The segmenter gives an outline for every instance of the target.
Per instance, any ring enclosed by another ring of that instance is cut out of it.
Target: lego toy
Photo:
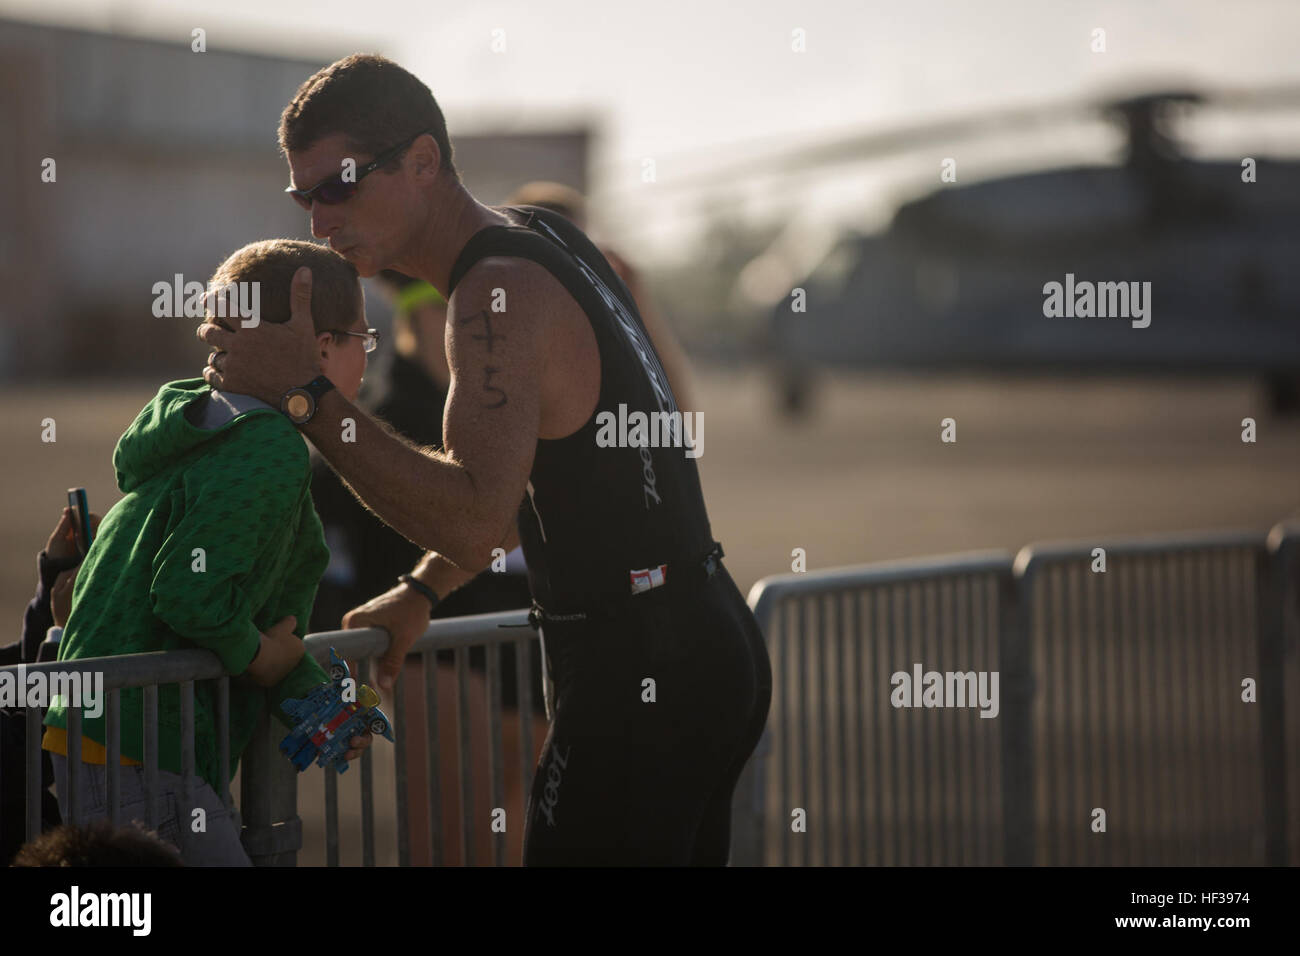
[[[350,739],[367,731],[394,741],[390,721],[378,706],[380,698],[368,685],[352,683],[347,665],[331,647],[329,673],[332,683],[320,685],[303,699],[288,698],[282,702],[282,708],[289,717],[297,722],[295,728],[280,742],[280,749],[301,773],[315,760],[322,767],[334,767],[338,773],[346,772],[348,766],[344,756],[350,748]],[[345,690],[354,689],[353,700],[344,700]]]

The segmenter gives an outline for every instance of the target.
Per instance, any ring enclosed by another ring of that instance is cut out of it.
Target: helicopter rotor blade
[[[1040,103],[884,127],[876,124],[817,142],[790,147],[773,146],[773,139],[728,148],[744,158],[726,160],[673,175],[663,176],[656,189],[661,192],[691,191],[731,184],[747,178],[782,176],[828,166],[853,164],[938,145],[953,145],[995,133],[1047,127],[1115,116],[1126,110],[1149,109],[1162,103],[1195,105],[1212,109],[1266,110],[1300,107],[1300,84],[1288,83],[1265,87],[1215,90],[1204,94],[1193,84],[1160,86],[1152,82],[1130,82],[1122,88],[1085,99]],[[676,165],[669,161],[661,169]]]
[[[1300,105],[1300,84],[1289,83],[1263,87],[1259,87],[1231,90],[1216,90],[1205,97],[1206,105],[1216,107],[1255,109],[1293,109]]]
[[[844,133],[823,141],[791,147],[765,147],[734,147],[744,158],[716,163],[671,177],[663,176],[657,187],[661,191],[690,190],[720,185],[749,177],[785,174],[817,167],[860,162],[939,144],[946,144],[984,136],[994,129],[1007,130],[1059,124],[1086,117],[1091,110],[1087,104],[1069,102],[1052,104],[1041,104],[970,115],[944,117],[924,122],[881,128],[877,125],[855,132]]]

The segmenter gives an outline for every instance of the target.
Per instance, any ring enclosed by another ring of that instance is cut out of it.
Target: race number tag
[[[662,564],[655,568],[636,570],[630,570],[631,593],[637,594],[663,585],[666,581],[667,564]]]

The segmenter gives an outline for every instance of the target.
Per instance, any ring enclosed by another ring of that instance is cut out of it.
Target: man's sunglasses
[[[328,330],[335,335],[344,335],[361,337],[364,341],[364,351],[367,353],[373,352],[377,347],[380,338],[380,334],[378,330],[369,327],[365,332],[358,332],[343,330]]]
[[[413,143],[415,139],[429,131],[425,129],[404,142],[382,153],[371,162],[357,171],[353,181],[344,181],[342,172],[319,183],[310,189],[304,190],[287,187],[285,191],[303,208],[310,211],[314,200],[329,205],[342,203],[356,194],[361,180],[370,173],[392,160]]]

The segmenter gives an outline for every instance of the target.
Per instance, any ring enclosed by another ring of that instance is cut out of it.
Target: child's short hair
[[[152,832],[132,824],[114,825],[105,820],[98,820],[81,826],[63,825],[47,831],[20,848],[12,863],[13,867],[117,867],[150,866],[178,867],[184,865],[179,852]]]
[[[233,253],[219,266],[209,282],[208,290],[217,290],[232,283],[258,282],[260,320],[277,323],[287,322],[290,317],[290,289],[293,276],[299,267],[306,266],[312,270],[312,289],[311,308],[315,330],[319,332],[348,329],[355,323],[360,311],[363,296],[356,268],[339,254],[319,244],[300,240],[272,239],[247,244]],[[214,313],[210,301],[208,312],[210,318]],[[232,309],[226,315],[236,314]]]

